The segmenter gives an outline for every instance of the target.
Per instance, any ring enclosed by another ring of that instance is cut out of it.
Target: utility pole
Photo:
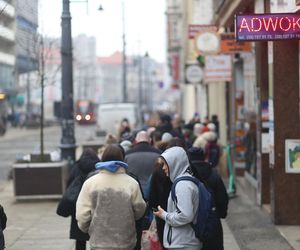
[[[62,36],[61,39],[61,50],[62,72],[62,89],[61,112],[62,134],[60,149],[61,147],[61,158],[68,161],[71,166],[75,161],[75,149],[76,147],[74,133],[74,115],[73,92],[73,65],[72,44],[71,25],[70,2],[69,0],[63,0],[63,9],[61,19]]]
[[[126,55],[126,46],[125,29],[125,11],[124,0],[122,2],[122,33],[123,51],[122,64],[123,68],[122,83],[122,92],[123,96],[122,100],[123,102],[127,102],[127,72]]]

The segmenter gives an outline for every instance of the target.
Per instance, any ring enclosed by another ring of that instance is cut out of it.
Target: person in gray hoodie
[[[195,233],[190,223],[196,223],[197,217],[197,213],[199,202],[199,195],[198,187],[191,181],[182,180],[176,184],[175,192],[177,197],[177,205],[172,199],[170,193],[168,199],[167,211],[164,210],[158,205],[158,211],[154,212],[154,215],[159,217],[165,221],[164,236],[163,242],[165,248],[174,250],[178,249],[193,250],[198,250],[202,248],[202,244],[199,239],[195,235]],[[176,178],[183,176],[191,176],[190,163],[186,151],[180,147],[173,147],[166,150],[161,156],[163,163],[163,170],[167,176],[169,176],[171,181],[174,182]]]

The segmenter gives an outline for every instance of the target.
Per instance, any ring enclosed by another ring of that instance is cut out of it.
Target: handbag
[[[156,221],[154,217],[153,219],[148,230],[143,230],[141,240],[141,250],[163,250],[163,248],[159,240],[158,233],[157,235],[157,230]]]
[[[78,175],[67,188],[63,195],[63,196],[58,205],[56,212],[59,215],[63,217],[67,217],[75,214],[76,204],[77,199],[81,190],[83,182],[82,180],[82,176]]]

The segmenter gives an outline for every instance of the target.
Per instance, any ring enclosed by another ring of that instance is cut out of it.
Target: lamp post
[[[123,69],[122,80],[122,90],[123,96],[122,100],[123,102],[127,102],[127,72],[126,55],[126,45],[125,28],[125,11],[124,0],[122,2],[122,36],[123,50],[122,65]]]
[[[69,0],[63,0],[63,9],[61,19],[61,27],[62,31],[61,42],[61,53],[62,75],[62,90],[61,113],[62,131],[61,146],[60,144],[61,152],[61,158],[68,161],[71,166],[75,160],[75,148],[76,148],[74,132],[74,121],[73,86],[73,65],[72,44],[71,25],[70,2]]]

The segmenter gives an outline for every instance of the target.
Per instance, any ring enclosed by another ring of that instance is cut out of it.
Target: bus
[[[75,117],[76,121],[80,124],[95,124],[96,122],[96,103],[90,100],[78,100],[76,103],[75,113]]]

